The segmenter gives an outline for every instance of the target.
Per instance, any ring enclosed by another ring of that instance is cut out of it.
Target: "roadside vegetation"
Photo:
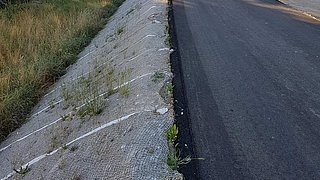
[[[177,124],[173,124],[166,132],[166,136],[168,144],[168,150],[167,163],[169,167],[173,170],[179,170],[179,169],[181,166],[189,164],[192,160],[204,160],[204,158],[191,158],[191,156],[187,155],[189,156],[182,157],[181,154],[180,150],[178,148],[178,143],[176,143],[179,131],[177,126],[175,125]]]
[[[169,167],[173,170],[178,170],[180,166],[187,164],[192,160],[190,156],[189,156],[182,158],[178,149],[177,148],[178,143],[177,145],[175,142],[177,138],[178,134],[178,128],[175,123],[173,126],[169,128],[166,132],[166,136],[168,143],[169,153],[168,151],[167,163]]]
[[[26,3],[10,4],[0,10],[0,142],[11,132],[20,126],[25,120],[32,108],[50,85],[66,72],[66,67],[75,62],[78,53],[87,45],[97,32],[101,29],[108,19],[117,9],[122,4],[123,0],[39,0]],[[68,98],[67,92],[64,98]]]

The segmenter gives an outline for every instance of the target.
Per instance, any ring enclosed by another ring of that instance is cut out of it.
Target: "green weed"
[[[119,87],[118,91],[120,95],[124,97],[128,97],[129,95],[129,89],[128,84],[125,84],[127,77],[129,72],[123,71],[119,73]]]
[[[104,106],[103,105],[103,101],[102,103],[101,97],[97,97],[99,98],[94,99],[90,101],[89,101],[77,111],[77,114],[82,118],[84,118],[86,116],[94,116],[100,114],[102,111]]]
[[[51,98],[48,103],[50,109],[53,109],[55,107],[54,102],[53,98],[52,100]]]
[[[180,153],[177,153],[176,150],[177,147],[174,148],[170,151],[169,152],[167,159],[167,163],[169,167],[173,170],[178,170],[180,166],[185,165],[191,162],[191,160],[192,160],[190,156],[189,156],[182,158],[180,155]]]
[[[166,139],[167,137],[169,152],[168,150],[167,162],[168,166],[173,170],[178,170],[180,166],[185,165],[191,162],[191,160],[195,159],[199,160],[203,160],[203,158],[191,158],[190,156],[182,157],[181,156],[179,149],[178,151],[177,148],[178,144],[175,144],[179,131],[177,126],[175,125],[177,124],[173,124],[166,132]]]
[[[116,31],[116,32],[118,36],[122,34],[124,31],[124,27],[123,26],[119,26]]]
[[[177,138],[179,131],[177,126],[175,125],[177,124],[173,124],[166,132],[166,136],[168,143],[169,153],[168,151],[167,162],[168,166],[173,170],[177,170],[181,165],[188,164],[191,160],[192,159],[188,156],[184,158],[183,159],[180,155],[180,153],[178,153],[176,149],[178,144],[175,145],[175,142]]]
[[[17,174],[24,175],[30,171],[31,169],[28,164],[24,167],[21,166],[19,169],[14,169],[16,168],[13,169]]]
[[[168,142],[174,143],[174,142],[176,139],[178,135],[179,131],[177,126],[175,125],[177,124],[173,124],[166,132],[166,137]]]
[[[79,147],[75,145],[71,147],[70,150],[72,152],[76,151]]]
[[[161,81],[163,78],[164,80],[165,74],[162,72],[156,72],[152,75],[151,80],[156,83]]]
[[[172,83],[167,83],[165,88],[167,93],[172,94],[173,93],[174,85],[173,87]]]

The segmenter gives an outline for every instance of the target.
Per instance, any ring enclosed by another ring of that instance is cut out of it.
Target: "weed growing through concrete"
[[[62,147],[63,150],[67,150],[68,148],[68,147],[65,143]]]
[[[28,164],[24,167],[21,166],[19,169],[14,169],[16,168],[13,169],[17,174],[24,175],[30,171],[32,169],[28,166],[30,165]]]
[[[173,87],[172,83],[167,83],[165,88],[167,93],[172,94],[173,92],[174,85]]]
[[[82,118],[88,116],[92,116],[100,114],[105,106],[106,98],[117,92],[124,97],[128,97],[129,93],[129,89],[126,83],[128,77],[132,70],[131,68],[120,71],[117,78],[115,78],[115,72],[114,68],[108,65],[99,66],[96,64],[91,72],[86,76],[80,77],[78,81],[74,82],[68,83],[68,87],[65,82],[61,87],[61,91],[62,99],[67,102],[63,102],[68,105],[72,102],[74,103],[75,112]],[[72,119],[72,116],[67,115],[61,116],[62,120],[67,120]],[[119,88],[115,90],[113,86],[114,82],[118,82]],[[108,91],[103,91],[104,88]],[[75,106],[81,106],[78,108]],[[100,94],[105,94],[103,96]]]
[[[85,94],[83,94],[85,99],[86,99],[85,103],[86,104],[81,107],[80,107],[78,111],[78,115],[82,118],[88,115],[89,117],[100,114],[102,111],[105,103],[102,96],[100,96],[99,87],[99,75],[100,71],[95,68],[95,70],[93,74],[89,75],[88,80],[86,80],[84,81],[85,85],[84,89],[87,90]]]
[[[52,152],[55,148],[56,149],[62,145],[62,137],[61,139],[60,135],[53,135],[55,136],[51,137],[51,142],[50,140],[49,148],[48,152]]]
[[[177,145],[179,144],[175,144],[175,142],[179,132],[177,127],[176,124],[173,124],[173,126],[169,128],[166,132],[166,136],[168,143],[169,153],[168,151],[167,163],[169,167],[173,170],[176,170],[182,165],[188,164],[191,160],[190,156],[183,158],[180,156],[180,152],[177,152]]]
[[[94,116],[100,114],[102,112],[103,108],[101,97],[98,97],[94,99],[90,101],[89,101],[83,106],[80,108],[79,109],[77,113],[81,118],[84,118],[86,116],[91,116],[89,117]]]
[[[71,147],[70,150],[72,152],[76,151],[79,147],[76,145],[75,145]]]
[[[119,26],[116,31],[116,33],[118,36],[122,34],[124,31],[124,27],[123,26]]]
[[[104,77],[105,75],[105,83],[107,91],[107,96],[111,96],[113,93],[114,95],[113,84],[115,80],[114,72],[114,68],[110,67],[109,67],[107,68],[106,69]]]
[[[48,103],[50,109],[53,109],[55,107],[54,103],[54,99],[50,99]]]
[[[61,116],[61,120],[64,121],[71,121],[73,118],[73,114],[71,111],[71,113],[64,115]]]
[[[163,72],[160,72],[158,71],[156,72],[152,75],[151,80],[156,83],[157,83],[164,79],[165,75]]]
[[[177,127],[176,124],[173,124],[173,126],[169,128],[166,132],[166,137],[168,142],[170,143],[174,143],[174,141],[175,141],[177,137],[179,132]]]
[[[124,84],[126,81],[128,75],[131,74],[131,70],[129,69],[130,70],[121,71],[119,74],[119,87],[118,91],[121,96],[124,97],[128,97],[129,95],[129,89],[128,84]]]
[[[71,95],[65,83],[62,83],[61,88],[61,93],[63,100],[63,109],[64,109],[68,108],[69,104],[70,103],[68,103],[71,97]]]

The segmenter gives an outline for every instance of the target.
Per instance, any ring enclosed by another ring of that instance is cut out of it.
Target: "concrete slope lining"
[[[42,99],[39,104],[35,107],[31,116],[25,124],[10,135],[5,141],[0,144],[0,159],[2,159],[0,171],[0,178],[7,179],[14,179],[18,178],[27,179],[165,179],[183,179],[179,173],[170,169],[166,164],[167,154],[167,142],[164,134],[166,129],[171,126],[173,119],[172,105],[166,99],[170,98],[170,92],[159,93],[171,80],[172,76],[169,63],[169,49],[165,44],[167,17],[167,2],[162,0],[127,0],[112,17],[102,31],[93,39],[91,44],[80,53],[78,61],[68,69],[67,74],[62,77]],[[82,108],[89,108],[91,103],[102,108],[98,115],[80,117],[76,112]],[[16,173],[13,169],[25,168],[28,164],[30,171],[23,175]],[[112,72],[112,80],[108,81],[108,75]],[[90,86],[82,86],[81,83],[89,83]],[[97,87],[96,91],[91,88],[85,87]],[[117,33],[119,29],[123,29],[121,33]],[[111,83],[112,90],[108,89]],[[71,97],[66,98],[66,94]]]

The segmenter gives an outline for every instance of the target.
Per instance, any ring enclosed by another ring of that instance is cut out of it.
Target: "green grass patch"
[[[114,13],[124,0],[40,0],[22,4],[11,4],[0,10],[0,115],[0,141],[4,140],[7,135],[21,125],[26,119],[32,108],[50,85],[66,72],[66,67],[75,62],[77,55],[91,40],[103,26],[108,18]],[[69,98],[66,93],[64,98]]]

